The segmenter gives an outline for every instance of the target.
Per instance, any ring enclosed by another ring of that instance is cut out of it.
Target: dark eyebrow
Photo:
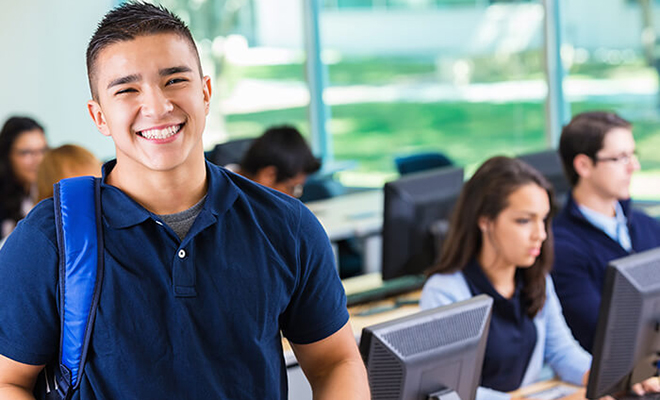
[[[544,215],[535,212],[524,210],[519,210],[520,213],[531,217],[538,216],[542,216]],[[546,217],[551,213],[549,212],[545,214],[544,217]]]
[[[192,69],[186,66],[175,66],[177,67],[173,67],[161,69],[159,71],[160,76],[164,76],[163,77],[175,74],[180,73],[192,72]]]
[[[124,84],[133,83],[139,81],[141,78],[141,76],[137,74],[131,74],[133,75],[129,75],[115,79],[108,84],[107,89],[110,89],[111,87],[120,85]]]

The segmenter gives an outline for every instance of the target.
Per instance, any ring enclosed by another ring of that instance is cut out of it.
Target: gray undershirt
[[[162,215],[158,215],[162,220],[166,224],[176,233],[180,240],[183,240],[193,224],[196,218],[202,210],[206,196],[206,194],[201,200],[190,208],[181,212],[172,214]]]

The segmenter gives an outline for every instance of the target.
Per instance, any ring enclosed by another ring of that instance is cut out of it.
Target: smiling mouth
[[[147,139],[166,139],[175,135],[181,130],[185,123],[181,123],[181,124],[169,126],[169,127],[161,129],[152,129],[135,132],[140,136]]]

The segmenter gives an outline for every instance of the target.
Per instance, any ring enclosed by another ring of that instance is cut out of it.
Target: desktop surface
[[[356,237],[362,237],[380,233],[383,222],[383,190],[370,190],[368,191],[346,194],[328,199],[310,202],[306,204],[322,224],[331,241],[334,241]]]
[[[411,292],[394,296],[381,300],[348,307],[350,317],[349,322],[358,342],[363,328],[369,326],[414,314],[420,311],[418,303],[422,290],[416,290]],[[542,381],[511,392],[511,396],[540,400],[544,399],[583,400],[585,389],[553,379],[546,381]],[[347,279],[343,281],[347,296],[358,293],[363,290],[371,290],[383,283],[379,273],[375,273]],[[287,369],[294,370],[299,367],[296,359],[287,340],[283,339],[282,341]],[[306,379],[301,374],[300,379]],[[311,400],[311,390],[309,398]]]

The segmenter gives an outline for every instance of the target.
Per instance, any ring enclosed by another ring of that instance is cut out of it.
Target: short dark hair
[[[584,154],[595,161],[597,152],[602,149],[605,136],[609,132],[614,128],[620,128],[631,129],[632,126],[630,122],[612,112],[598,111],[591,111],[578,114],[563,128],[559,145],[559,152],[565,173],[572,187],[578,183],[579,176],[576,171],[573,163],[576,156],[580,154]]]
[[[287,125],[270,127],[260,137],[256,139],[246,153],[240,163],[241,170],[248,176],[252,177],[257,174],[259,170],[269,166],[274,166],[278,169],[276,179],[278,183],[292,178],[301,173],[308,175],[317,171],[321,165],[318,159],[314,157],[304,138],[295,127]]]
[[[472,259],[476,258],[483,246],[479,220],[483,216],[493,221],[508,205],[508,198],[514,191],[528,184],[536,184],[547,192],[552,214],[556,208],[552,186],[542,174],[520,159],[498,156],[485,161],[470,179],[464,184],[451,216],[449,229],[443,244],[438,264],[431,268],[427,274],[442,273],[451,273],[464,269]],[[523,270],[524,285],[522,292],[525,298],[527,315],[533,318],[543,306],[545,302],[545,280],[553,261],[553,240],[549,216],[544,223],[547,237],[542,245],[540,254],[532,266]]]
[[[94,100],[98,95],[94,83],[96,68],[96,62],[101,51],[111,44],[133,40],[137,37],[165,33],[174,33],[187,40],[197,59],[200,75],[202,74],[200,58],[193,38],[189,29],[181,19],[161,5],[155,5],[139,1],[124,3],[108,12],[100,22],[88,45],[86,55],[87,70],[90,89]]]

